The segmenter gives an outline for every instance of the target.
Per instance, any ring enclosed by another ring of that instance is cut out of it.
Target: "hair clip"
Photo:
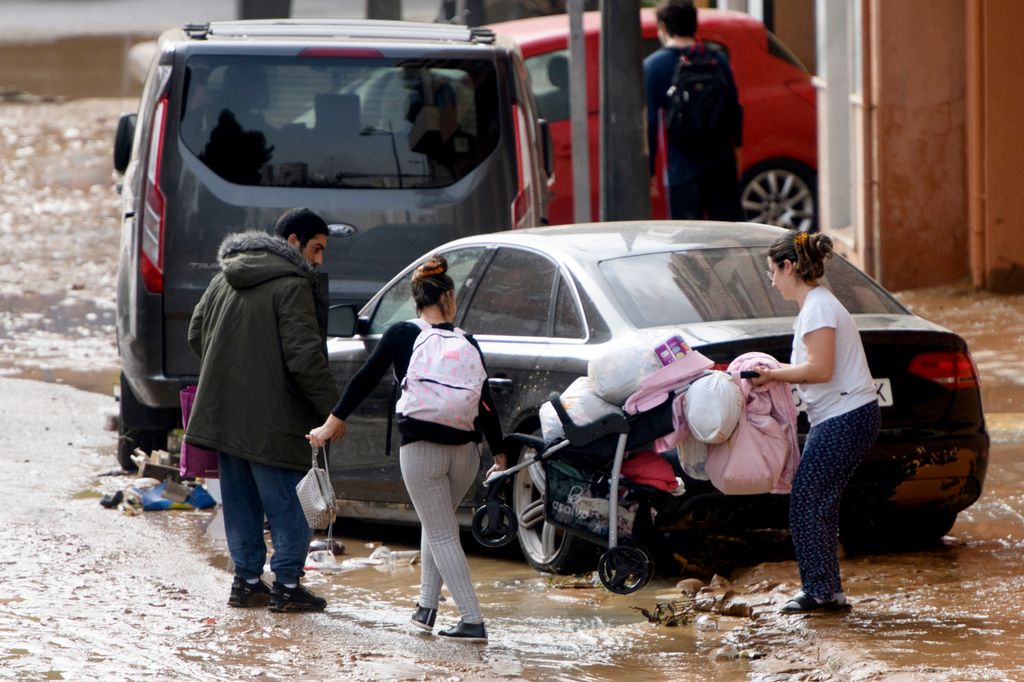
[[[425,265],[419,267],[419,275],[422,277],[430,277],[436,275],[445,273],[445,268],[439,265],[429,268]]]
[[[810,237],[809,233],[805,232],[798,232],[794,238],[794,244],[800,246],[805,246],[809,241]]]

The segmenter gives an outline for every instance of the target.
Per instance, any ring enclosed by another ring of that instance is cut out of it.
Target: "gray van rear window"
[[[188,59],[180,133],[189,150],[220,177],[237,184],[288,187],[355,188],[429,188],[449,185],[464,177],[493,151],[499,139],[498,100],[495,65],[488,60],[325,57],[222,56],[196,55]]]

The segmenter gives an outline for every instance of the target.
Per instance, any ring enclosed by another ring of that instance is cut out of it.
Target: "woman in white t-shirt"
[[[803,590],[783,605],[783,612],[839,611],[851,608],[842,591],[838,554],[838,524],[840,499],[853,472],[875,442],[880,426],[880,410],[858,330],[851,315],[830,291],[817,282],[824,274],[824,259],[832,257],[832,241],[825,235],[792,232],[777,239],[769,248],[768,265],[772,284],[786,300],[795,300],[801,308],[794,324],[794,338],[790,364],[774,369],[760,366],[756,386],[773,380],[794,384],[806,408],[810,426],[790,496],[790,525]]]

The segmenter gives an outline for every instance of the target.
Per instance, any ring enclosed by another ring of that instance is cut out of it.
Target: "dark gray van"
[[[332,227],[324,264],[332,304],[362,304],[410,261],[439,244],[470,234],[544,224],[550,186],[546,128],[536,117],[525,68],[514,46],[499,44],[490,31],[450,25],[380,21],[274,20],[194,24],[161,35],[137,113],[122,117],[115,142],[115,167],[123,173],[122,198],[123,218],[118,276],[117,337],[122,368],[119,463],[130,468],[133,448],[165,447],[167,432],[180,423],[178,390],[196,379],[199,364],[187,344],[186,333],[192,310],[217,268],[216,251],[225,234],[246,229],[270,230],[279,215],[289,207],[306,206],[321,214]]]

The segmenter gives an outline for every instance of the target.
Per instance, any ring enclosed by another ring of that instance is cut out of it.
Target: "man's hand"
[[[341,439],[345,436],[347,428],[345,422],[332,414],[330,414],[324,424],[319,427],[313,429],[307,434],[306,438],[313,447],[321,447],[327,442],[334,442]]]

